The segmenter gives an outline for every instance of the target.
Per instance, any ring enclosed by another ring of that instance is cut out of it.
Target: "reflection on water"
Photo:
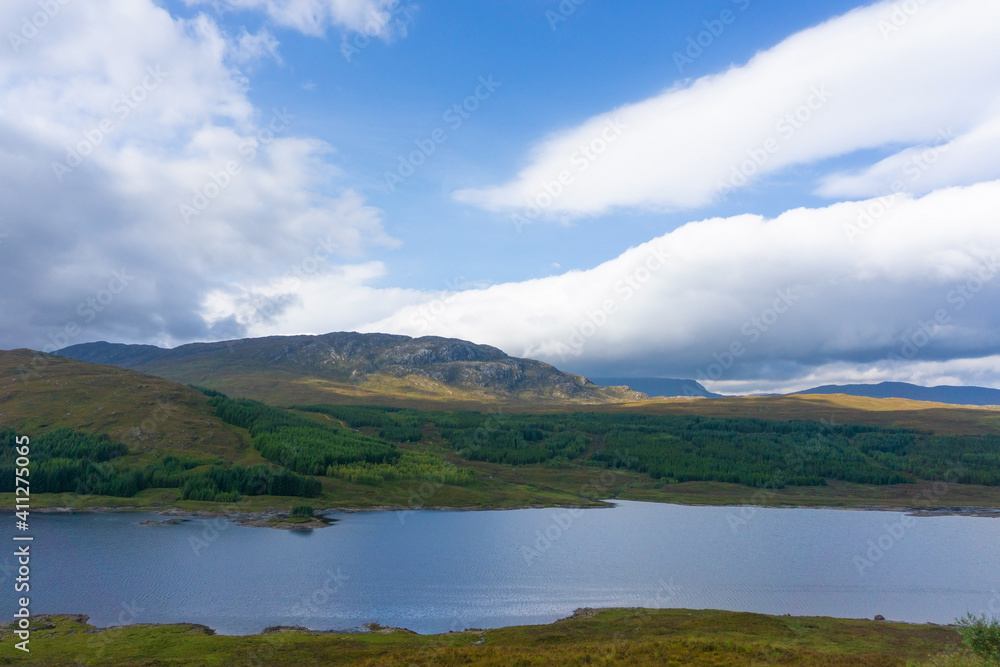
[[[543,509],[485,512],[405,512],[341,513],[333,527],[307,532],[242,527],[222,520],[195,519],[172,526],[139,526],[150,514],[34,515],[33,613],[86,613],[98,625],[117,625],[123,615],[137,622],[196,622],[229,634],[255,633],[270,625],[301,625],[316,629],[350,629],[370,621],[429,633],[555,621],[580,607],[622,606],[712,608],[782,614],[871,618],[878,613],[892,620],[947,623],[966,612],[988,609],[994,589],[1000,589],[1000,520],[965,517],[906,517],[899,513],[792,509],[759,509],[745,522],[734,520],[739,509],[622,502],[612,509]],[[13,606],[11,586],[3,586],[8,606]]]

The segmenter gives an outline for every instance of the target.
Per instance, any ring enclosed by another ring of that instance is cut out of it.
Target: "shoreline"
[[[548,628],[574,620],[590,618],[607,612],[630,612],[638,616],[659,612],[681,613],[686,612],[715,613],[741,615],[746,614],[770,618],[793,619],[820,619],[834,621],[869,623],[880,625],[905,626],[916,628],[954,628],[956,624],[942,624],[929,621],[921,622],[899,621],[880,617],[870,618],[777,614],[719,609],[704,609],[632,607],[582,607],[574,610],[571,614],[546,623],[535,623],[508,625],[486,628],[472,627],[435,633],[421,633],[405,627],[386,626],[374,621],[365,622],[351,628],[327,629],[315,629],[300,625],[279,625],[263,627],[260,631],[243,634],[220,634],[217,630],[206,624],[185,621],[162,623],[155,622],[122,624],[104,626],[90,625],[90,615],[75,613],[54,613],[32,614],[32,621],[39,624],[50,623],[57,618],[88,625],[95,629],[89,632],[98,633],[119,629],[156,628],[182,628],[199,629],[205,635],[246,639],[264,637],[275,634],[294,633],[312,636],[352,636],[368,634],[379,634],[402,633],[426,638],[445,637],[467,633],[479,633],[517,628]],[[8,625],[0,624],[0,631]]]
[[[730,504],[666,502],[609,498],[603,501],[601,505],[532,505],[493,508],[487,507],[435,506],[414,507],[387,505],[352,507],[329,507],[315,510],[315,516],[320,517],[336,513],[394,512],[413,511],[479,512],[494,511],[510,511],[532,509],[606,509],[615,507],[615,501],[639,502],[686,507],[699,507],[775,509],[798,509],[891,512],[922,518],[950,516],[958,516],[984,518],[1000,518],[1000,508],[968,506],[919,507],[870,504],[852,506],[840,505],[763,504],[739,503]],[[187,509],[179,507],[158,508],[129,506],[118,507],[92,506],[78,507],[58,506],[31,509],[32,513],[45,514],[123,513],[150,513],[165,517],[186,518],[228,518],[241,525],[290,529],[295,525],[267,526],[260,522],[278,518],[287,517],[287,513],[274,508],[261,511],[234,511],[199,509]],[[333,524],[317,519],[310,523],[317,525],[296,524],[302,528],[313,527],[326,527]],[[13,513],[16,509],[3,507],[0,513]]]
[[[406,629],[373,623],[361,624],[361,618],[339,619],[353,627],[347,630],[313,630],[293,624],[304,622],[326,624],[336,620],[298,616],[286,620],[292,624],[263,627],[267,618],[246,629],[256,634],[218,634],[203,622],[215,623],[215,617],[200,618],[201,623],[149,623],[96,627],[84,615],[40,614],[31,617],[31,655],[16,651],[9,641],[0,642],[0,663],[54,666],[83,664],[118,665],[204,665],[206,655],[219,665],[395,665],[550,665],[612,664],[659,665],[669,656],[671,664],[698,665],[787,664],[810,665],[897,664],[901,665],[978,664],[963,659],[971,655],[963,646],[963,636],[950,619],[938,621],[949,625],[844,618],[782,615],[702,609],[569,606],[552,610],[552,615],[524,621],[512,617],[495,619],[499,626],[484,629],[445,622],[426,629],[436,634],[418,634]],[[17,625],[12,621],[0,625],[0,640],[13,639]]]

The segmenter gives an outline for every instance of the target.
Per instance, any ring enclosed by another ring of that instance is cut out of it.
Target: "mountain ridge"
[[[963,385],[940,385],[929,387],[903,382],[882,382],[874,384],[825,385],[792,393],[788,395],[817,394],[841,394],[873,398],[896,398],[959,405],[975,405],[979,406],[1000,405],[1000,389]]]
[[[275,399],[263,388],[294,384],[298,401],[303,395],[321,398],[324,393],[367,390],[455,399],[547,400],[586,404],[598,404],[643,400],[645,395],[624,387],[600,387],[586,378],[562,371],[544,362],[513,357],[494,347],[452,338],[428,336],[419,338],[379,333],[335,332],[321,335],[274,336],[207,343],[192,343],[173,348],[100,342],[75,345],[59,350],[57,354],[82,361],[115,365],[190,384],[200,384],[253,397]]]
[[[699,382],[689,379],[650,377],[636,377],[632,378],[616,377],[592,377],[592,381],[601,386],[627,386],[650,397],[687,397],[720,398],[724,395],[709,391]]]

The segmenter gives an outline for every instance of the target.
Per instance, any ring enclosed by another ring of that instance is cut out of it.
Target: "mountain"
[[[842,394],[874,398],[899,398],[940,403],[964,405],[1000,405],[1000,389],[971,386],[943,386],[925,387],[908,383],[896,382],[884,382],[876,384],[826,385],[798,392],[794,394]]]
[[[477,403],[549,403],[604,404],[641,400],[647,397],[624,387],[600,387],[583,377],[563,372],[546,363],[512,357],[494,347],[448,338],[342,332],[315,336],[278,336],[211,343],[195,343],[169,349],[146,345],[128,345],[103,342],[74,345],[59,351],[61,355],[82,361],[121,366],[180,382],[213,388],[231,394],[282,404],[363,402],[404,403],[442,401]]]
[[[204,394],[184,385],[114,366],[83,363],[72,359],[25,350],[0,351],[0,425],[35,434],[66,426],[93,435],[104,433],[126,444],[135,452],[158,450],[178,454],[208,454],[229,461],[241,460],[247,453],[248,445],[237,431],[216,417]]]
[[[645,394],[651,397],[694,397],[719,398],[723,395],[710,392],[702,385],[696,381],[691,380],[666,378],[641,377],[637,378],[591,378],[595,384],[603,386],[627,386],[634,390]]]

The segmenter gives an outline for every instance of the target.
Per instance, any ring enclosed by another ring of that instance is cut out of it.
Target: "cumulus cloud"
[[[788,39],[744,66],[673,89],[654,99],[617,109],[541,142],[525,172],[508,185],[458,195],[488,208],[516,209],[542,191],[549,195],[548,213],[594,214],[616,206],[685,207],[710,201],[736,168],[762,154],[754,177],[866,148],[882,147],[880,160],[856,170],[826,174],[818,186],[824,195],[862,199],[768,217],[748,215],[694,221],[591,269],[500,285],[455,285],[438,292],[371,286],[389,277],[385,265],[366,259],[370,248],[396,244],[382,229],[380,212],[342,183],[333,146],[296,132],[295,109],[256,109],[237,66],[277,54],[277,42],[267,30],[228,37],[206,14],[180,20],[149,0],[95,0],[67,4],[34,31],[23,29],[0,56],[0,255],[0,344],[50,349],[97,338],[165,344],[238,336],[354,330],[462,337],[592,375],[692,376],[721,391],[796,389],[828,382],[899,380],[1000,385],[1000,315],[994,306],[1000,287],[997,162],[999,57],[993,46],[1000,6],[975,0],[915,2],[919,10],[894,17],[893,4],[867,6]],[[394,3],[241,0],[233,6],[269,12],[275,22],[312,34],[330,25],[364,31],[364,20],[397,7]],[[21,26],[38,4],[21,0],[0,5],[0,25]]]
[[[322,36],[329,27],[336,26],[367,35],[386,38],[391,37],[400,24],[392,20],[401,10],[401,0],[187,0],[189,4],[212,4],[219,9],[252,10],[263,11],[275,24],[294,29],[311,36]]]
[[[356,193],[337,184],[341,176],[332,162],[332,146],[296,133],[294,109],[256,109],[246,95],[246,80],[234,67],[234,53],[260,54],[274,46],[266,34],[229,39],[205,14],[190,20],[177,19],[149,0],[96,0],[69,4],[13,48],[0,51],[0,196],[5,204],[0,230],[8,235],[0,245],[0,318],[4,322],[0,343],[48,349],[93,339],[171,343],[243,333],[238,325],[215,331],[201,314],[209,295],[282,277],[321,247],[324,252],[317,276],[345,258],[356,258],[374,245],[393,245],[381,228],[380,215]],[[24,0],[0,6],[0,25],[16,25],[39,10],[36,3]]]
[[[278,52],[278,40],[268,31],[264,29],[252,34],[243,26],[232,50],[232,57],[237,64],[245,64],[267,56],[281,62],[280,56]]]
[[[367,323],[388,317],[405,307],[429,298],[426,293],[411,289],[371,287],[368,283],[387,275],[383,262],[373,262],[338,266],[332,270],[321,272],[316,270],[317,264],[304,260],[283,275],[263,284],[231,285],[209,294],[202,312],[203,317],[214,327],[221,329],[234,326],[255,336],[283,335],[289,332],[318,334],[333,331],[350,331],[362,329]]]
[[[811,376],[847,380],[863,375],[874,379],[951,378],[1000,384],[995,363],[976,371],[973,359],[1000,355],[1000,315],[993,306],[1000,291],[1000,236],[995,214],[1000,208],[1000,181],[948,189],[917,198],[907,194],[811,209],[794,209],[772,219],[750,215],[694,221],[594,268],[536,280],[432,294],[362,329],[419,335],[448,335],[496,345],[509,353],[538,358],[593,375],[620,374],[696,377],[720,388],[798,386]]]
[[[925,193],[954,184],[966,184],[1000,177],[1000,162],[994,158],[1000,151],[1000,112],[957,137],[948,129],[942,130],[935,141],[904,149],[868,167],[850,172],[839,172],[825,177],[818,191],[821,195],[832,198],[853,198],[899,192]]]
[[[680,83],[654,98],[612,109],[575,127],[554,132],[532,148],[525,167],[507,184],[458,190],[455,199],[495,211],[510,211],[522,221],[540,217],[600,214],[616,207],[679,209],[707,204],[731,190],[794,165],[807,164],[868,149],[892,150],[894,156],[857,173],[831,175],[820,187],[821,194],[863,196],[888,191],[892,181],[906,178],[905,163],[948,136],[951,149],[939,168],[928,171],[917,187],[900,191],[926,192],[943,185],[969,184],[997,177],[997,127],[1000,122],[1000,54],[995,47],[1000,23],[1000,5],[992,0],[915,0],[909,3],[883,2],[858,9],[796,34],[723,73]]]
[[[725,394],[772,393],[791,393],[831,384],[875,384],[888,381],[907,382],[923,386],[958,385],[1000,387],[1000,355],[991,355],[986,357],[964,358],[936,361],[922,361],[918,359],[896,363],[862,364],[836,362],[809,368],[803,367],[800,374],[776,378],[748,378],[707,382],[713,391]]]

